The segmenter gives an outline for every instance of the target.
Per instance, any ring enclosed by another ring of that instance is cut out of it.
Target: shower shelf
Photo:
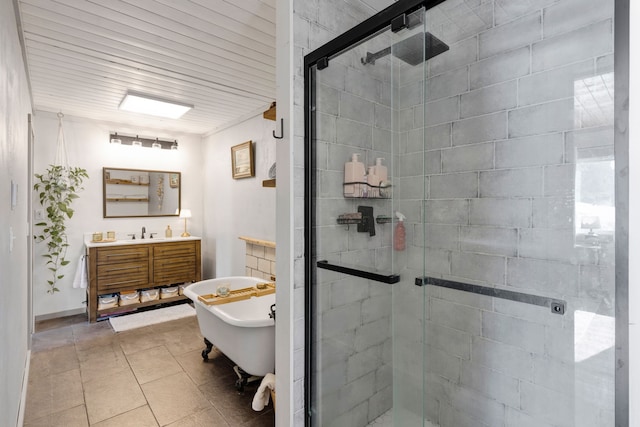
[[[400,276],[396,274],[386,274],[372,269],[368,269],[362,266],[340,265],[325,260],[317,261],[317,267],[319,268],[338,272],[353,276],[389,284],[393,284],[400,281]]]
[[[382,186],[382,185],[377,186],[369,184],[366,182],[345,182],[342,187],[349,185],[356,185],[365,186],[367,194],[366,196],[351,196],[345,195],[344,198],[355,199],[391,199],[391,185]],[[372,191],[378,190],[379,195],[373,196],[369,195]]]
[[[364,220],[363,219],[363,218],[356,219],[356,218],[353,219],[337,218],[337,223],[343,225],[362,224]]]
[[[345,225],[360,225],[365,222],[365,218],[344,218],[338,217],[336,221],[338,224]],[[375,220],[377,224],[385,224],[397,222],[393,218],[385,216],[378,216]]]

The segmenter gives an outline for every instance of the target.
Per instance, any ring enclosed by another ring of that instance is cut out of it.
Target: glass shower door
[[[414,278],[422,272],[422,257],[409,247],[422,248],[421,238],[413,233],[420,230],[422,202],[425,193],[419,106],[423,104],[424,48],[424,10],[420,9],[404,16],[394,29],[388,24],[365,40],[320,61],[309,69],[311,113],[309,118],[312,138],[309,155],[311,203],[309,208],[311,251],[310,281],[307,290],[311,295],[311,342],[309,419],[312,426],[366,426],[382,416],[404,426],[422,425],[422,325],[424,290],[414,285]],[[405,237],[393,236],[400,216],[404,217]]]
[[[586,427],[614,425],[615,314],[613,98],[613,1],[564,2],[483,2],[472,5],[446,1],[426,12],[426,29],[451,47],[447,52],[428,61],[425,88],[424,120],[425,176],[429,188],[424,203],[424,277],[418,280],[426,288],[424,396],[425,425],[454,426],[487,426]],[[596,16],[585,13],[585,4],[598,9]]]

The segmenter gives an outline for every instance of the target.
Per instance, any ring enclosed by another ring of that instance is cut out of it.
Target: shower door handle
[[[553,314],[565,315],[567,301],[552,298],[512,291],[493,287],[477,285],[430,277],[425,276],[415,278],[415,285],[420,286],[428,285],[441,287],[482,295],[509,300],[538,306],[549,307]]]

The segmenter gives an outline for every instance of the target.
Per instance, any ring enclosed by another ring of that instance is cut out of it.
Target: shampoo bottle
[[[362,185],[359,184],[365,175],[364,163],[358,161],[359,153],[353,153],[351,162],[345,163],[344,178],[345,185],[344,186],[344,196],[349,197],[362,197]]]
[[[168,224],[166,231],[165,229],[165,237],[168,238],[172,237],[172,230]]]
[[[396,216],[398,219],[397,226],[396,224],[394,235],[394,249],[397,251],[401,251],[405,250],[406,244],[406,232],[404,224],[404,220],[407,218],[404,215],[397,211],[395,212]]]
[[[375,174],[380,182],[386,182],[388,179],[388,173],[387,166],[382,165],[382,160],[384,160],[384,158],[376,158],[375,170]]]

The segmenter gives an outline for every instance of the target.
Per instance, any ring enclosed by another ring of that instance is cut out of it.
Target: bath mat
[[[136,313],[117,317],[110,318],[109,321],[114,331],[119,332],[142,327],[196,315],[195,309],[188,304],[180,304],[178,305]]]

